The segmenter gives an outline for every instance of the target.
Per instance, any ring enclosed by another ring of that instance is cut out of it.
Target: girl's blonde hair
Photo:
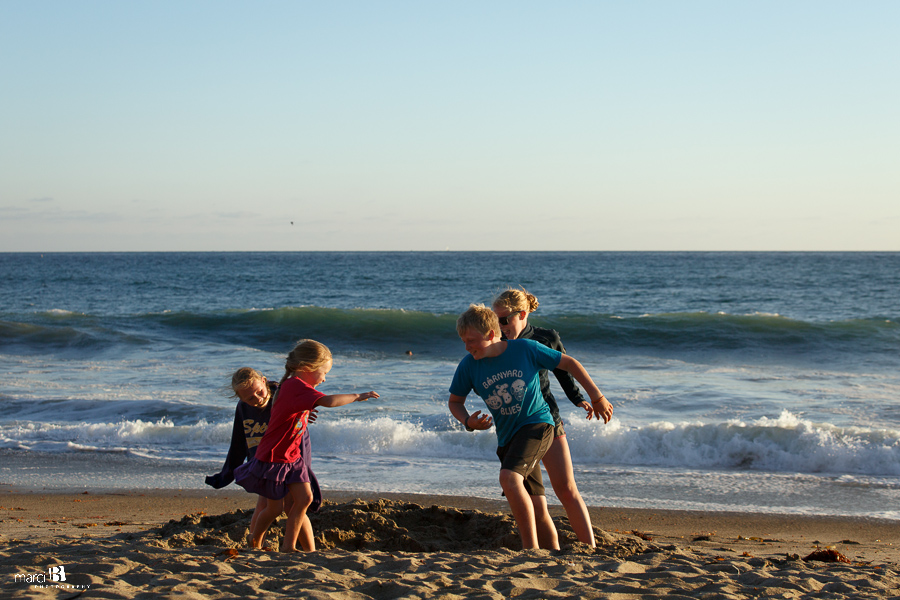
[[[254,369],[249,367],[244,367],[239,369],[232,375],[231,388],[235,397],[238,397],[237,392],[241,389],[245,388],[252,384],[256,380],[265,380],[265,377],[260,373]]]
[[[293,375],[297,371],[314,371],[325,366],[328,362],[332,361],[332,355],[329,349],[323,344],[314,340],[306,339],[298,341],[293,350],[289,353],[285,363],[285,373],[280,382],[279,387],[285,380]]]
[[[496,297],[492,304],[495,307],[508,309],[511,312],[520,312],[524,311],[530,313],[535,312],[539,305],[539,303],[536,297],[523,288],[518,289],[510,288],[509,288]]]

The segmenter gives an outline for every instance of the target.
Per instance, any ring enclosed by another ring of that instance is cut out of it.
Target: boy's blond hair
[[[461,338],[468,329],[473,329],[484,336],[493,331],[499,339],[501,334],[497,315],[489,308],[482,304],[471,304],[469,308],[457,318],[456,328],[458,334]]]

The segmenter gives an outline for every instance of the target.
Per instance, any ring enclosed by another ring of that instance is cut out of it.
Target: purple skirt
[[[234,470],[235,482],[249,492],[274,500],[282,499],[289,494],[289,485],[295,483],[310,483],[314,500],[306,512],[315,512],[319,509],[322,499],[321,491],[317,479],[310,466],[310,458],[308,436],[304,444],[306,451],[300,459],[293,463],[271,463],[258,460],[254,457]]]

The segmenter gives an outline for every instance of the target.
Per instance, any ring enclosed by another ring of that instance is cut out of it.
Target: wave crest
[[[753,422],[731,421],[720,423],[682,423],[660,422],[637,427],[625,427],[616,419],[602,427],[589,420],[567,422],[567,438],[576,468],[606,468],[610,466],[658,466],[683,469],[720,469],[900,477],[900,430],[841,426],[824,423],[814,423],[785,411],[776,418],[763,417]],[[0,427],[0,447],[47,452],[92,451],[130,452],[144,456],[224,458],[231,435],[231,422],[175,425],[166,418],[157,421],[127,420],[116,423],[46,423],[24,422]],[[389,417],[328,419],[310,426],[314,455],[371,457],[386,456],[441,458],[451,457],[495,461],[496,438],[492,431],[472,435],[455,426],[449,416],[428,424],[397,420]]]
[[[407,351],[430,356],[458,358],[462,351],[455,329],[456,315],[389,309],[341,309],[312,306],[299,306],[268,309],[231,310],[206,313],[170,312],[104,317],[73,313],[34,315],[29,322],[0,321],[0,345],[28,352],[50,350],[105,351],[118,346],[142,346],[156,343],[201,342],[223,343],[282,353],[300,338],[321,339],[340,352],[383,353],[393,355]],[[669,355],[673,353],[730,351],[750,355],[796,356],[834,354],[897,356],[900,345],[900,324],[886,319],[859,319],[823,322],[802,321],[765,313],[742,315],[697,312],[654,314],[632,317],[603,314],[578,314],[543,318],[536,315],[530,319],[537,326],[555,328],[570,347],[593,354],[618,354],[650,351]]]

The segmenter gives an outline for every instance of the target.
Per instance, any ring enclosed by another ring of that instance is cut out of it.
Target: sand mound
[[[209,600],[291,598],[354,600],[487,598],[492,599],[595,599],[651,597],[740,600],[752,598],[805,598],[835,600],[899,598],[900,573],[891,541],[877,548],[887,559],[878,564],[853,561],[841,552],[854,542],[844,541],[840,549],[825,547],[803,560],[820,538],[842,539],[837,531],[826,527],[804,542],[782,543],[758,536],[723,536],[707,529],[692,536],[675,535],[662,514],[649,533],[628,527],[631,533],[597,533],[598,549],[576,543],[565,519],[556,517],[563,551],[535,550],[521,551],[512,518],[496,511],[501,503],[452,505],[437,497],[415,505],[416,498],[371,499],[328,503],[312,518],[321,552],[287,554],[243,549],[251,512],[203,499],[199,506],[214,506],[219,515],[185,514],[198,506],[192,499],[175,498],[176,513],[161,506],[172,500],[139,496],[108,496],[106,505],[79,497],[18,497],[0,535],[0,573],[4,578],[3,598],[189,598]],[[735,524],[757,534],[760,524],[744,514]],[[285,520],[270,532],[269,545],[277,544]],[[836,563],[812,559],[820,556],[838,558]],[[65,570],[65,582],[49,579]],[[18,504],[29,498],[35,501],[29,509]],[[154,529],[119,530],[151,524]],[[80,507],[80,512],[63,511],[66,506]],[[804,548],[803,554],[783,551]],[[782,526],[793,527],[793,518]]]
[[[428,507],[413,503],[382,499],[372,502],[359,500],[343,503],[324,502],[319,512],[310,515],[318,548],[322,550],[338,549],[350,551],[467,552],[480,550],[521,549],[521,544],[514,519],[508,514],[459,509],[435,505]],[[215,546],[225,548],[239,548],[244,546],[252,514],[251,510],[240,510],[212,516],[200,514],[189,515],[143,534],[159,540],[161,547],[184,548],[195,546]],[[565,517],[556,520],[563,552],[598,553],[608,556],[624,557],[647,551],[654,547],[633,536],[612,534],[595,530],[598,549],[579,544]],[[265,541],[268,545],[277,546],[281,542],[285,517],[281,517],[270,529]]]

